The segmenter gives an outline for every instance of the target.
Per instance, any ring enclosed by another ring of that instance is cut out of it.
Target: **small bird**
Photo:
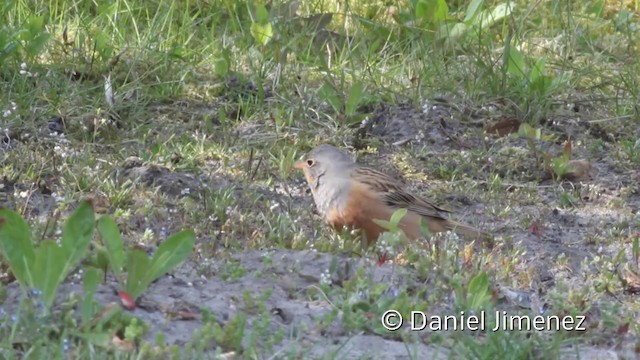
[[[409,239],[419,238],[422,234],[420,223],[422,218],[431,232],[454,231],[470,237],[487,238],[491,235],[466,224],[447,219],[443,214],[450,211],[441,208],[420,197],[412,194],[403,188],[398,181],[386,174],[371,168],[363,166],[355,162],[350,155],[328,144],[322,144],[307,153],[302,160],[295,162],[294,168],[302,170],[312,193],[317,208],[327,224],[336,229],[348,228],[361,230],[366,238],[368,244],[373,244],[386,229],[376,223],[374,219],[389,221],[392,214],[400,208],[407,209],[407,214],[400,220],[399,227]]]

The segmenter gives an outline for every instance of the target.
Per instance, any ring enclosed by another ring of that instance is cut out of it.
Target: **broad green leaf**
[[[493,25],[505,17],[510,16],[516,4],[510,3],[501,3],[491,10],[485,10],[476,18],[474,22],[474,26],[477,26],[482,29],[487,28]]]
[[[80,261],[82,260],[86,253],[89,245],[92,239],[95,225],[95,217],[91,203],[88,201],[82,201],[67,220],[63,227],[62,236],[62,249],[64,249],[64,258],[66,261],[64,268],[65,275]]]
[[[87,268],[84,275],[83,284],[84,298],[82,304],[82,318],[85,323],[89,322],[97,312],[98,306],[93,297],[94,295],[100,280],[100,271],[95,268]]]
[[[353,84],[353,85],[350,91],[345,105],[345,109],[346,115],[351,116],[349,115],[354,115],[360,102],[361,102],[363,96],[364,86],[361,82],[357,82]]]
[[[438,22],[446,20],[449,10],[448,6],[445,0],[436,0],[435,3],[435,7],[433,11],[433,18],[435,22]]]
[[[477,17],[481,8],[484,4],[484,0],[472,0],[467,7],[467,8],[463,22],[468,25],[472,24],[473,20]]]
[[[171,236],[159,246],[151,261],[150,267],[146,273],[145,280],[147,286],[156,279],[168,272],[188,258],[192,252],[195,244],[195,233],[191,230],[184,230]]]
[[[257,4],[256,6],[256,10],[255,15],[256,13],[256,18],[255,22],[262,25],[269,23],[269,13],[265,6],[262,4]]]
[[[461,37],[467,33],[469,29],[465,24],[461,22],[453,24],[444,22],[438,29],[438,32],[436,38],[440,40],[445,39],[450,42],[455,40]]]
[[[259,44],[264,46],[270,41],[273,36],[273,29],[271,23],[267,22],[266,24],[260,24],[256,22],[253,22],[250,28],[250,31],[253,37]]]
[[[106,249],[106,254],[111,268],[120,283],[122,280],[122,274],[124,263],[124,256],[123,241],[116,223],[110,216],[102,216],[98,222],[98,230],[101,236],[104,245]]]
[[[261,4],[257,4],[255,8],[255,19],[252,24],[250,28],[250,32],[256,42],[263,46],[269,42],[273,36],[273,29],[271,24],[269,15],[268,11],[265,6]]]
[[[42,300],[46,308],[50,308],[54,301],[59,284],[63,281],[67,274],[64,270],[65,264],[65,251],[53,241],[47,240],[41,243],[39,248],[36,253],[35,264],[33,269],[34,287],[42,292]]]
[[[222,57],[215,60],[214,68],[214,72],[215,72],[217,76],[222,77],[227,75],[229,71],[230,67],[229,62],[226,58]]]
[[[150,262],[144,251],[137,249],[133,249],[128,253],[127,268],[127,278],[126,291],[134,300],[145,291],[148,286],[155,280],[168,272],[187,258],[191,253],[195,244],[195,236],[192,230],[185,230],[171,236],[160,245]]]
[[[471,309],[478,309],[484,305],[489,299],[489,293],[488,295],[489,285],[489,281],[488,276],[485,272],[481,272],[481,273],[472,278],[468,285],[468,298],[469,305]]]
[[[31,16],[28,20],[25,28],[22,28],[26,31],[20,31],[20,39],[26,41],[30,41],[36,37],[40,33],[44,32],[44,20],[45,20],[44,16]]]
[[[521,77],[524,73],[524,58],[521,52],[512,46],[506,46],[504,54],[507,66],[507,70],[510,74],[514,76]]]
[[[481,293],[485,293],[488,291],[489,283],[488,275],[483,271],[472,278],[468,286],[468,292],[474,294]]]
[[[545,57],[540,57],[533,66],[530,71],[530,83],[534,83],[538,81],[545,76]]]
[[[128,251],[126,270],[127,270],[126,291],[134,300],[146,289],[146,285],[144,283],[145,274],[150,270],[150,263],[147,254],[142,250],[135,248]]]
[[[83,290],[85,294],[93,294],[97,288],[100,281],[100,275],[101,275],[99,270],[95,268],[87,268],[84,275],[83,284]]]
[[[415,12],[416,17],[420,19],[423,19],[428,20],[429,18],[429,10],[430,12],[429,5],[429,1],[425,0],[419,0],[416,5]]]
[[[538,59],[531,69],[530,72],[530,88],[533,94],[540,96],[547,96],[549,92],[553,91],[554,86],[554,82],[552,77],[545,74],[546,73],[545,66],[545,57]]]
[[[526,123],[521,123],[518,132],[519,135],[530,139],[535,139],[539,140],[541,137],[541,129],[539,128],[534,128],[530,125]]]
[[[113,54],[113,50],[114,50],[109,37],[102,32],[98,32],[94,37],[96,51],[97,50],[103,60],[107,61],[111,59]]]
[[[429,24],[435,24],[446,19],[448,14],[449,9],[447,5],[445,0],[419,0],[416,6],[415,12],[417,18],[425,20]]]
[[[7,208],[0,207],[0,250],[6,259],[12,272],[23,287],[33,286],[33,280],[30,275],[30,272],[33,268],[35,260],[35,252],[32,241],[31,234],[28,224],[25,221],[19,214]]]

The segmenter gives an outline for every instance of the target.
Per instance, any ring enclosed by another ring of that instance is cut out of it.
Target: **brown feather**
[[[456,231],[471,237],[487,237],[491,235],[469,225],[447,219],[442,213],[449,213],[450,211],[440,207],[422,198],[409,193],[393,178],[386,174],[367,167],[357,167],[352,172],[353,183],[365,185],[369,190],[361,189],[360,193],[377,194],[377,200],[383,202],[384,206],[377,205],[369,206],[357,205],[361,208],[376,209],[377,217],[373,217],[369,214],[369,219],[374,218],[388,221],[393,213],[398,209],[404,208],[409,211],[402,220],[399,225],[408,238],[415,239],[423,236],[420,224],[421,219],[425,221],[430,232]],[[370,221],[375,225],[367,224],[368,229],[376,227],[375,231],[369,229],[369,237],[378,235],[385,230]],[[365,222],[360,219],[360,223]]]
[[[298,161],[293,167],[303,171],[309,185],[316,184],[316,177],[325,176],[327,168],[333,167],[334,174],[338,174],[333,181],[321,186],[336,186],[345,181],[350,182],[348,199],[344,202],[340,201],[329,205],[324,211],[325,221],[334,228],[339,230],[345,227],[360,230],[370,244],[376,241],[385,229],[373,220],[389,221],[394,212],[401,208],[408,209],[407,214],[401,219],[399,226],[408,238],[413,239],[419,238],[423,235],[421,225],[424,220],[431,233],[451,230],[472,237],[490,237],[491,235],[466,224],[447,219],[443,213],[451,212],[405,190],[397,180],[386,174],[371,168],[358,165],[346,153],[326,144],[317,147],[306,156],[304,161]],[[328,194],[315,191],[314,195],[326,200]]]

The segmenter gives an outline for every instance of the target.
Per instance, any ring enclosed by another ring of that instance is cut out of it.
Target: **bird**
[[[380,235],[387,230],[375,220],[389,221],[393,213],[399,209],[407,209],[406,215],[397,224],[409,240],[414,240],[422,237],[421,219],[427,224],[430,233],[452,231],[469,237],[487,239],[492,235],[469,225],[449,219],[444,215],[450,212],[407,190],[394,178],[387,174],[358,163],[346,152],[328,144],[321,144],[311,150],[292,166],[296,169],[302,171],[312,194],[317,210],[329,226],[337,230],[347,228],[360,231],[364,236],[368,245],[375,243]]]

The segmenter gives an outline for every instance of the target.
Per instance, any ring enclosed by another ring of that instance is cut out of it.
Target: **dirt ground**
[[[409,105],[379,106],[361,127],[353,131],[349,142],[357,148],[371,142],[382,144],[377,154],[362,155],[359,160],[401,176],[409,188],[427,196],[441,183],[436,175],[423,179],[406,175],[405,169],[451,167],[476,180],[479,185],[470,194],[453,184],[453,192],[433,193],[439,202],[447,203],[456,216],[464,215],[497,236],[498,242],[522,249],[525,254],[522,264],[532,276],[536,288],[515,290],[527,296],[539,296],[545,304],[547,292],[561,282],[573,287],[590,286],[582,264],[602,255],[614,256],[621,251],[632,259],[630,240],[625,243],[603,241],[612,233],[638,236],[640,200],[640,171],[625,164],[610,151],[612,142],[632,125],[622,123],[618,128],[597,122],[599,114],[595,109],[578,109],[569,102],[560,106],[555,119],[547,119],[542,126],[543,132],[556,135],[554,140],[535,140],[538,147],[559,155],[566,139],[572,139],[574,159],[587,159],[592,167],[587,174],[574,181],[555,181],[534,166],[528,142],[521,137],[488,135],[483,130],[489,123],[502,122],[507,126],[505,105],[500,103],[477,106],[432,100],[419,109]],[[156,331],[164,332],[168,344],[184,345],[202,325],[201,310],[207,308],[222,325],[240,311],[244,292],[248,290],[255,296],[270,292],[265,304],[271,315],[269,329],[285,331],[285,339],[274,347],[275,357],[295,352],[324,357],[333,352],[339,358],[447,358],[451,350],[425,342],[407,345],[399,340],[363,331],[355,334],[346,332],[339,316],[328,326],[320,327],[317,322],[336,306],[329,301],[310,300],[306,293],[320,282],[322,274],[336,258],[345,280],[361,269],[377,283],[407,282],[417,288],[427,286],[416,279],[410,266],[400,266],[389,263],[379,266],[374,259],[348,255],[337,255],[308,250],[265,249],[233,252],[228,257],[211,260],[211,267],[203,275],[201,262],[190,260],[169,275],[158,280],[146,291],[133,314],[151,326],[146,338],[153,342]],[[174,172],[165,167],[145,164],[130,159],[119,165],[119,177],[137,179],[151,186],[159,186],[168,204],[186,195],[180,191],[187,186],[196,195],[202,187],[232,188],[238,195],[244,188],[223,177],[207,177],[216,172],[197,174]],[[254,189],[275,202],[288,205],[274,208],[275,213],[309,222],[307,235],[313,241],[319,218],[311,213],[312,201],[301,175],[273,188],[261,187]],[[636,357],[628,340],[611,345],[579,345],[582,359],[611,359]],[[42,190],[29,199],[30,217],[45,216],[56,203]],[[114,278],[99,287],[96,300],[103,305],[119,301]],[[221,277],[229,263],[239,263],[245,273],[237,278]],[[490,195],[488,174],[499,174],[503,179],[500,192]],[[82,292],[82,285],[73,279],[60,288],[60,294]],[[9,305],[21,297],[17,283],[9,286]],[[562,206],[559,193],[570,193],[573,206]],[[152,224],[152,228],[178,228],[178,224]],[[199,234],[199,243],[210,241],[214,234]],[[506,309],[520,305],[506,297],[503,301]],[[249,334],[258,316],[249,312]],[[4,187],[6,193],[21,188],[21,183]],[[473,159],[473,149],[481,149],[482,159]],[[588,146],[598,141],[601,147],[591,152]],[[399,155],[408,159],[409,165],[398,163]],[[596,275],[599,271],[595,262],[589,269]],[[625,292],[616,295],[624,298],[636,296]],[[500,217],[495,209],[510,209]],[[572,349],[568,345],[566,358],[570,358]],[[559,256],[567,259],[559,267]],[[223,165],[211,163],[213,169]]]

